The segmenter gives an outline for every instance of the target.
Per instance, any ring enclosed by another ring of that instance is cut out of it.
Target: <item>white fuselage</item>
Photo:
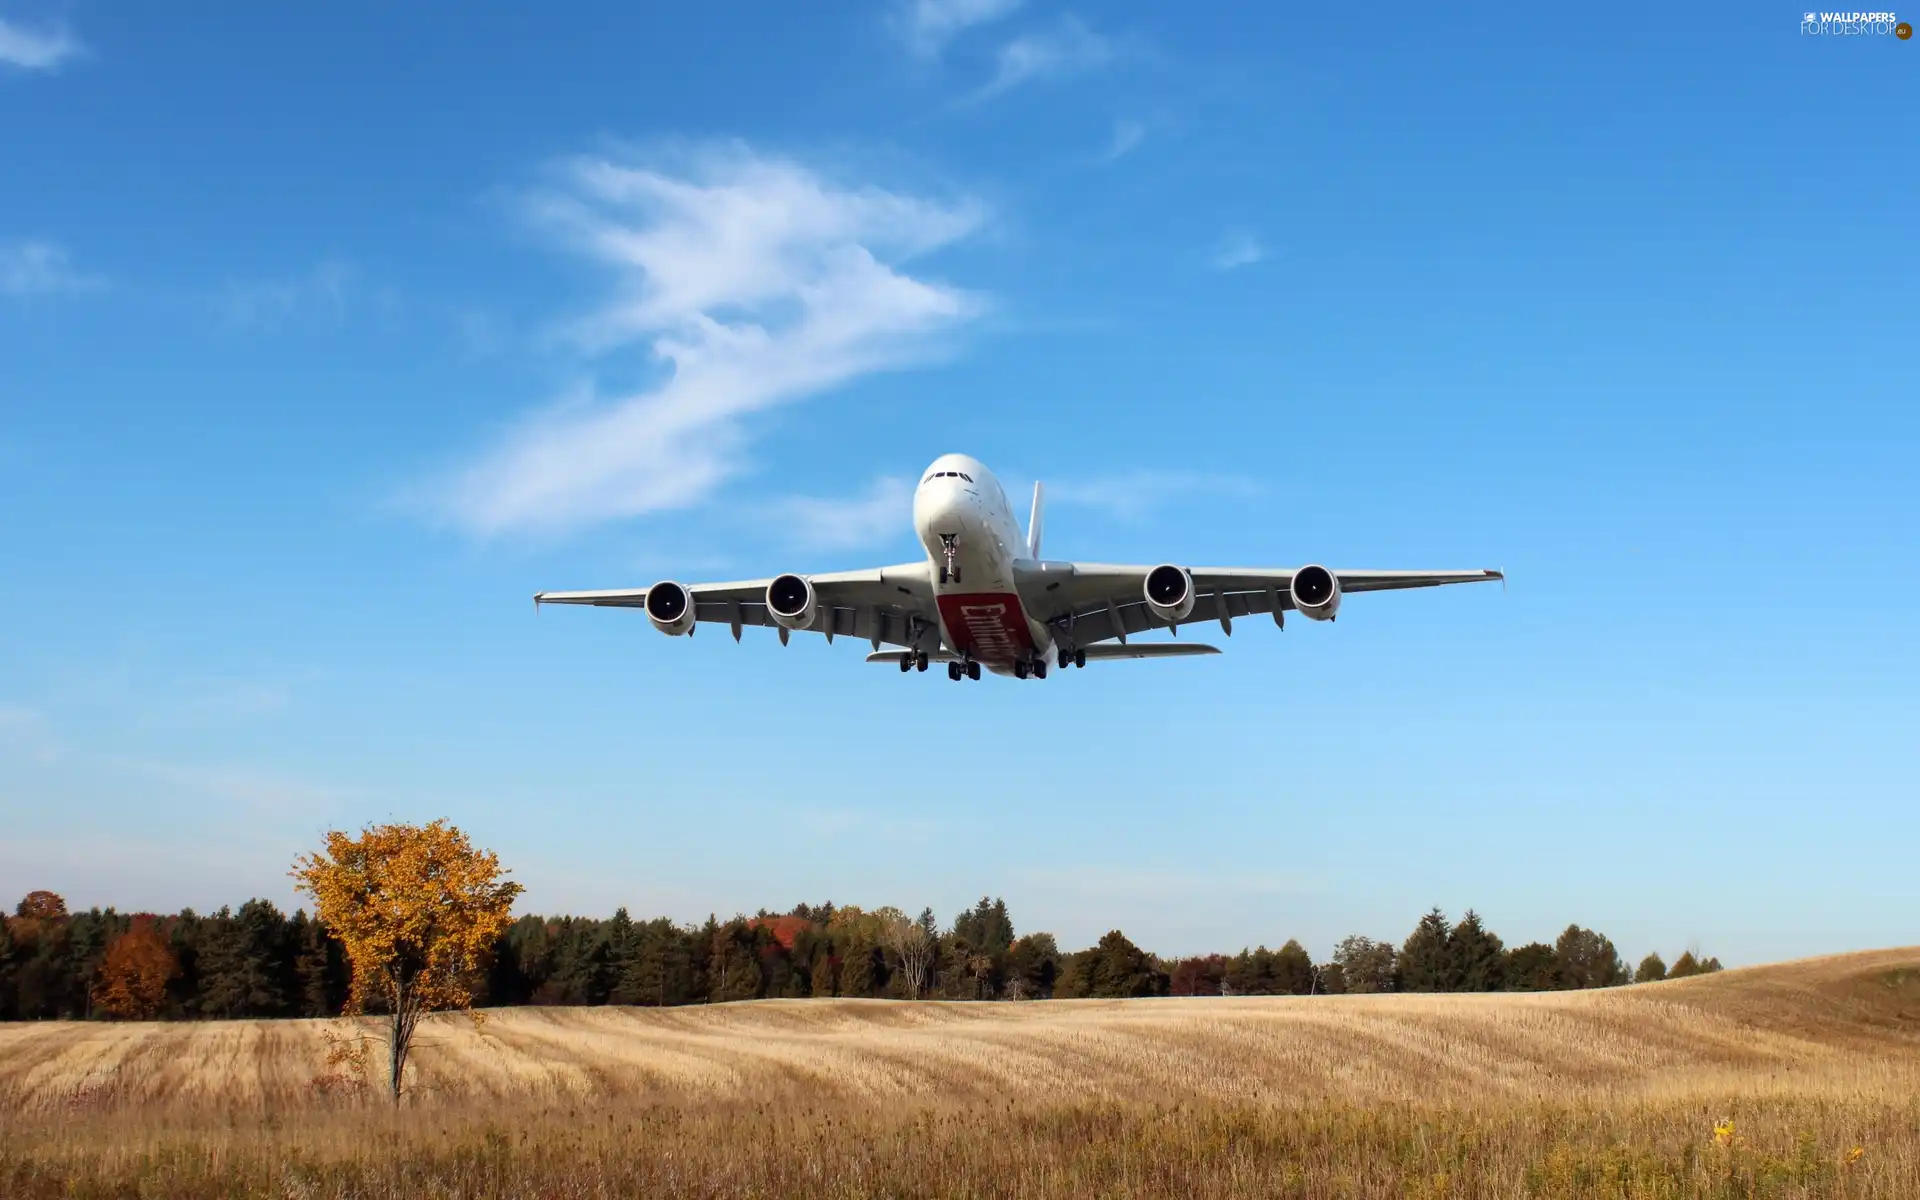
[[[998,674],[1013,674],[1016,662],[1053,664],[1054,646],[1045,626],[1028,618],[1015,584],[1013,564],[1028,557],[1028,549],[1004,490],[990,471],[970,455],[944,454],[926,469],[914,495],[915,532],[929,556],[943,643],[954,652]]]

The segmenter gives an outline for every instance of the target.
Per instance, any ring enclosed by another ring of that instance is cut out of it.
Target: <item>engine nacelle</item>
[[[1293,607],[1304,616],[1317,621],[1333,621],[1339,607],[1342,595],[1338,577],[1324,566],[1310,565],[1299,569],[1292,576],[1291,591]]]
[[[783,574],[772,580],[767,589],[765,601],[770,617],[779,626],[796,630],[810,628],[814,622],[817,609],[816,594],[809,580],[795,574]]]
[[[656,629],[670,636],[691,635],[696,619],[695,602],[688,589],[678,583],[667,581],[656,584],[648,590],[645,605],[647,616]]]
[[[1195,603],[1195,592],[1191,576],[1185,569],[1171,565],[1160,565],[1148,572],[1143,589],[1146,601],[1153,614],[1161,620],[1171,624],[1185,619],[1191,612]]]

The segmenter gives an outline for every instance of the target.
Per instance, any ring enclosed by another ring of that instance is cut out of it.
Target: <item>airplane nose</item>
[[[967,511],[958,481],[938,479],[923,485],[916,494],[915,503],[916,523],[925,535],[954,534],[963,532]]]

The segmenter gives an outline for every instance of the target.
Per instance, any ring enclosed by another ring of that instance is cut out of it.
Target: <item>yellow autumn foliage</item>
[[[414,1030],[423,1015],[439,1009],[471,1009],[474,990],[489,961],[492,948],[511,922],[511,907],[522,886],[505,880],[496,854],[475,848],[466,834],[441,818],[423,826],[391,824],[366,827],[357,837],[340,831],[328,832],[323,852],[301,856],[291,872],[301,890],[313,898],[318,919],[343,945],[352,971],[348,1015],[379,1009],[390,1015],[388,1080],[397,1101]]]

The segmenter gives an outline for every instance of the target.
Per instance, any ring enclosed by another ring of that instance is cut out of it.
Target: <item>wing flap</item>
[[[1089,646],[1083,649],[1088,661],[1107,660],[1169,658],[1216,654],[1221,653],[1217,647],[1197,643],[1159,642],[1124,645],[1115,643]]]

